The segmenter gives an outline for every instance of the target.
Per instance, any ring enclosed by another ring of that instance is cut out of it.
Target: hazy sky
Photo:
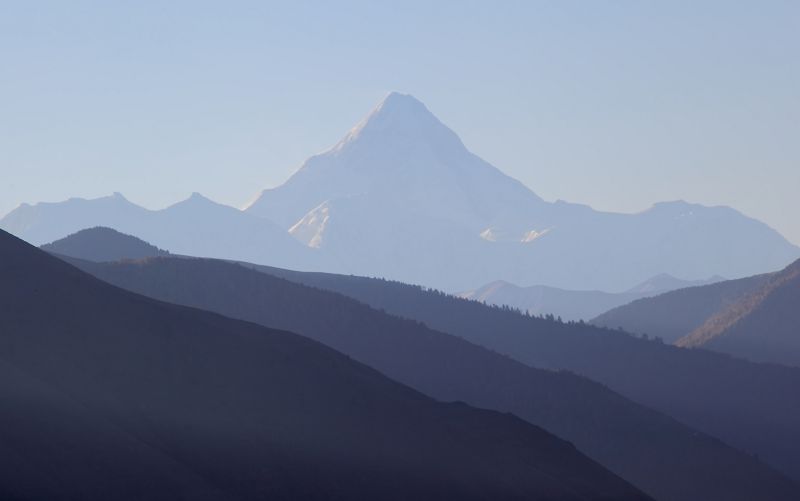
[[[414,94],[459,134],[470,149],[550,200],[563,199],[615,211],[639,211],[660,200],[685,199],[694,202],[730,205],[769,224],[800,245],[800,2],[670,1],[366,2],[145,2],[19,1],[0,1],[0,215],[22,202],[55,201],[73,196],[96,197],[120,190],[134,202],[156,209],[198,191],[218,201],[242,207],[263,188],[280,184],[309,156],[332,145],[391,89]]]

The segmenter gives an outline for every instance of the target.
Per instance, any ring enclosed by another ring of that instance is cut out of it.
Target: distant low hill
[[[699,328],[710,318],[731,306],[736,304],[768,283],[773,274],[768,273],[740,279],[723,281],[703,286],[684,288],[647,298],[637,300],[610,310],[591,320],[592,324],[604,327],[624,329],[629,332],[660,338],[666,343],[674,343]]]
[[[77,257],[96,262],[109,262],[124,259],[140,259],[148,257],[166,256],[170,253],[133,236],[121,233],[113,229],[104,227],[96,227],[83,230],[51,243],[41,246],[42,249],[48,252],[71,257]]]
[[[717,282],[724,279],[720,277],[713,277],[707,280],[686,281],[664,274],[659,274],[623,293],[612,293],[600,291],[586,291],[568,290],[545,286],[534,286],[522,287],[503,281],[496,281],[477,289],[456,294],[460,297],[500,306],[505,305],[535,315],[551,314],[564,320],[589,320],[600,314],[618,306],[626,304],[635,300],[660,294],[671,290]]]
[[[643,500],[649,498],[557,437],[516,417],[456,404],[439,403],[311,339],[191,308],[163,303],[111,286],[6,233],[0,234],[0,498],[14,500],[182,500],[485,499]]]
[[[678,346],[695,348],[701,347],[756,361],[772,362],[800,366],[800,260],[779,272],[771,275],[753,291],[709,317],[704,323],[676,342]]]

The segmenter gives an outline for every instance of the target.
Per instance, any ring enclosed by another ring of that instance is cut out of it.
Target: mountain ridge
[[[427,395],[443,401],[462,401],[475,406],[514,414],[572,441],[579,449],[662,501],[704,501],[718,499],[749,501],[754,496],[778,498],[782,481],[750,456],[734,450],[716,440],[624,398],[605,387],[574,374],[534,369],[457,337],[433,330],[418,322],[391,316],[343,295],[293,282],[269,273],[251,269],[252,265],[240,265],[214,260],[192,258],[156,257],[144,260],[97,264],[69,259],[71,263],[101,279],[128,290],[168,302],[201,308],[236,318],[296,332],[326,344]]]
[[[265,191],[244,211],[192,198],[162,211],[147,211],[115,198],[20,206],[0,220],[0,227],[38,246],[89,226],[110,226],[181,254],[225,258],[289,268],[381,277],[457,292],[498,280],[576,290],[624,291],[661,272],[694,280],[714,275],[737,278],[779,268],[800,257],[800,250],[767,225],[727,207],[710,207],[684,202],[661,202],[636,214],[606,213],[581,204],[543,201],[534,191],[469,151],[458,136],[413,97],[391,94],[329,150],[311,157],[282,185]],[[188,218],[196,210],[193,220],[176,220],[178,212]]]
[[[149,210],[130,202],[121,194],[117,192],[110,196],[93,199],[72,198],[64,202],[48,202],[19,207],[0,220],[0,228],[35,245],[41,245],[52,242],[84,229],[98,226],[110,228],[125,234],[134,235],[156,246],[182,255],[197,255],[231,259],[280,262],[287,267],[299,269],[314,269],[329,268],[324,257],[298,242],[275,224],[267,220],[249,215],[237,209],[213,201],[196,192],[185,199],[158,210]]]
[[[772,272],[733,280],[726,280],[707,285],[674,290],[648,298],[643,298],[607,311],[591,320],[591,324],[611,328],[620,328],[630,332],[645,333],[651,336],[656,336],[671,344],[675,343],[703,325],[709,318],[735,304],[767,283],[776,272]],[[674,311],[680,311],[681,315],[675,315]]]
[[[800,401],[796,389],[800,384],[800,369],[772,364],[759,364],[706,350],[689,350],[634,336],[624,331],[522,315],[513,311],[459,298],[428,288],[380,279],[315,272],[298,272],[256,265],[265,272],[307,285],[338,292],[391,314],[421,322],[436,330],[457,336],[533,367],[570,371],[605,385],[612,390],[634,401],[669,415],[684,423],[718,438],[742,450],[752,453],[797,481],[800,473],[796,443],[800,442]],[[718,283],[684,290],[689,291],[717,287]]]
[[[796,305],[800,299],[800,259],[780,271],[773,274],[750,293],[712,315],[700,326],[676,341],[676,345],[688,348],[705,348],[760,362],[784,363],[789,365],[800,366],[800,317],[797,313]]]
[[[22,451],[29,461],[14,464],[15,455],[0,455],[0,490],[25,499],[240,499],[329,499],[333,497],[391,499],[486,499],[563,498],[571,500],[649,499],[644,495],[580,453],[572,445],[513,416],[433,400],[317,342],[289,332],[264,327],[193,308],[160,302],[114,287],[6,233],[0,231],[0,373],[10,366],[25,376],[0,382],[3,405],[14,405],[14,413],[0,412],[0,421],[14,426],[0,428],[0,448]],[[185,472],[181,475],[168,472],[169,465],[149,454],[138,460],[127,436],[174,460]],[[66,447],[40,449],[44,435]],[[45,390],[31,381],[45,383]]]
[[[263,191],[245,211],[275,221],[302,241],[336,257],[342,273],[377,276],[453,291],[465,290],[499,279],[568,289],[621,291],[661,272],[696,280],[713,274],[731,277],[745,276],[783,265],[800,256],[800,250],[767,226],[728,207],[707,207],[682,201],[657,203],[636,215],[601,212],[584,205],[544,201],[529,188],[469,151],[455,133],[439,120],[416,98],[392,93],[329,150],[308,159],[283,185]],[[309,220],[319,221],[317,212],[324,204],[326,225],[306,225]],[[450,263],[447,257],[458,254],[463,261]],[[420,241],[432,242],[430,249],[421,250]]]

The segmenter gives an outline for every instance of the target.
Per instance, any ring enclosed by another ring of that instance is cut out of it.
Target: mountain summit
[[[492,223],[507,220],[512,216],[506,209],[530,213],[542,201],[523,185],[469,152],[455,133],[435,117],[419,100],[409,95],[391,93],[330,150],[310,158],[284,185],[264,192],[247,210],[252,213],[275,221],[289,229],[325,203],[332,224],[339,223],[344,213],[365,211],[375,216],[359,223],[362,229],[385,225],[390,219],[422,216],[431,223],[454,223],[476,234]]]
[[[459,137],[433,115],[423,103],[411,95],[392,92],[377,106],[333,148],[333,151],[341,151],[352,145],[363,144],[360,140],[386,143],[397,142],[408,144],[415,142],[427,144],[437,149],[449,148],[455,151],[465,148]]]

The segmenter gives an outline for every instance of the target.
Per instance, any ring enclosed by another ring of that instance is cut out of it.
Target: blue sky
[[[243,206],[261,189],[281,183],[309,156],[332,145],[391,89],[414,94],[460,135],[468,147],[548,200],[564,199],[614,211],[639,211],[658,201],[679,199],[732,206],[775,227],[795,243],[800,243],[800,24],[800,2],[667,1],[663,2],[402,2],[49,2],[7,1],[0,4],[0,215],[22,202],[55,201],[73,196],[94,197],[118,191],[144,206],[158,209],[197,190],[220,202]]]

